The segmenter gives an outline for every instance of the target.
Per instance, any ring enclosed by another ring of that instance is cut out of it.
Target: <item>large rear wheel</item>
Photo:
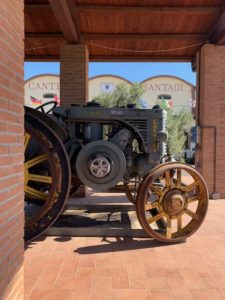
[[[35,117],[30,113],[26,113],[25,118],[25,137],[24,141],[25,149],[24,176],[25,206],[25,242],[30,241],[42,233],[46,229],[56,220],[63,208],[69,192],[70,184],[70,165],[67,154],[61,141],[60,140],[47,124]]]

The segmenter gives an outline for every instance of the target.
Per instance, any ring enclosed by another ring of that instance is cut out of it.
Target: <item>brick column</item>
[[[24,133],[24,111],[23,107],[24,101],[24,75],[23,71],[24,57],[24,44],[23,40],[24,36],[24,3],[20,0],[14,0],[8,1],[0,0],[0,299],[11,299],[20,300],[24,299],[23,266],[23,262],[24,244],[23,240],[24,230],[24,196],[23,171],[24,149],[23,145]]]
[[[66,45],[61,48],[60,57],[60,102],[62,106],[69,106],[72,104],[77,104],[81,105],[85,104],[88,100],[88,68],[89,56],[87,46],[82,44],[77,45]],[[82,184],[73,196],[78,197],[85,197],[85,186]]]
[[[61,105],[64,106],[74,104],[80,104],[82,105],[88,101],[88,63],[89,59],[88,52],[86,45],[79,44],[81,45],[66,45],[61,48],[60,59],[60,95]]]
[[[199,53],[197,63],[197,69],[199,81],[198,84],[198,122],[200,126],[200,137],[198,143],[198,149],[196,155],[196,165],[197,167],[204,177],[208,186],[210,196],[212,197],[219,193],[220,197],[225,198],[225,46],[204,45]]]

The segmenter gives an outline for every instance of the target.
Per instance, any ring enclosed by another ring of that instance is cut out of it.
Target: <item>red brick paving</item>
[[[31,243],[25,253],[25,287],[27,299],[32,300],[58,300],[105,300],[146,299],[165,300],[169,299],[192,300],[210,300],[225,299],[225,200],[211,200],[207,217],[199,231],[189,238],[186,243],[169,245],[162,245],[151,239],[113,238],[81,238],[77,237],[69,238],[51,237]]]

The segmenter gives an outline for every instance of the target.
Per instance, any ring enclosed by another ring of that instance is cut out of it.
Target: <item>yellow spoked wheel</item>
[[[45,153],[41,154],[38,154],[34,157],[24,162],[24,190],[27,196],[31,199],[39,199],[43,201],[46,201],[48,197],[48,194],[40,191],[34,188],[33,188],[28,184],[30,181],[40,183],[44,183],[50,185],[52,182],[52,176],[43,175],[31,173],[32,172],[32,168],[37,167],[43,163],[47,164],[46,163],[48,160],[48,155]],[[25,143],[24,147],[26,152],[29,142],[31,138],[31,133],[26,132],[25,135]]]
[[[61,170],[59,162],[59,157],[54,153],[53,157],[51,152],[52,146],[46,139],[43,134],[30,126],[26,126],[25,141],[25,151],[24,174],[24,182],[25,202],[28,204],[32,204],[32,206],[25,206],[25,221],[26,227],[34,226],[38,220],[43,217],[52,205],[57,197],[60,190],[60,184]]]
[[[206,215],[208,204],[208,191],[204,180],[200,174],[193,168],[187,165],[179,163],[165,163],[155,168],[143,181],[139,189],[136,202],[136,210],[139,221],[146,233],[157,240],[165,242],[176,242],[184,240],[195,232],[201,225]],[[162,222],[163,226],[159,227],[159,221]],[[151,213],[154,208],[156,213]]]
[[[68,195],[70,184],[70,167],[67,155],[61,142],[48,126],[43,122],[30,114],[26,113],[25,118],[25,130],[24,145],[25,151],[24,174],[25,208],[25,241],[30,241],[39,235],[55,221],[62,209]]]

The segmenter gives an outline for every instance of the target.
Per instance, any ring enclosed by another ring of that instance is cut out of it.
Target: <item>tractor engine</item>
[[[96,190],[104,190],[112,188],[120,181],[129,181],[130,178],[140,176],[144,177],[155,166],[160,163],[160,158],[165,154],[167,137],[166,126],[166,112],[157,107],[149,110],[130,108],[106,108],[102,107],[95,102],[91,102],[85,107],[74,106],[69,108],[55,108],[53,114],[64,126],[69,136],[69,141],[68,150],[72,159],[72,163],[75,171],[82,183]]]

